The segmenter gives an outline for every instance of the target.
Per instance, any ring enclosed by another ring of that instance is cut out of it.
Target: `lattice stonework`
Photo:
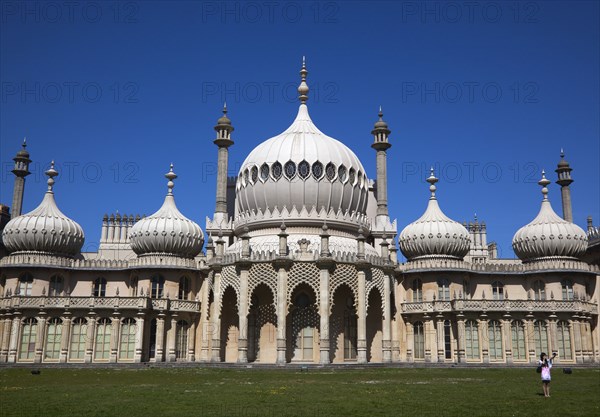
[[[296,262],[290,269],[288,276],[287,293],[287,302],[290,306],[293,291],[299,284],[304,283],[308,284],[313,290],[316,296],[315,302],[318,306],[319,300],[319,293],[320,295],[319,286],[320,274],[319,270],[314,263],[306,262]]]
[[[212,292],[214,292],[214,271],[211,270],[208,275],[206,279],[208,280],[208,287],[209,293]]]
[[[275,301],[277,298],[277,273],[270,263],[259,263],[252,265],[249,271],[248,286],[248,293],[250,297],[254,290],[259,284],[266,284],[271,290]]]
[[[384,280],[386,278],[382,270],[375,268],[371,268],[371,272],[366,274],[366,289],[365,293],[366,299],[366,308],[368,312],[370,291],[374,288],[378,288],[381,298],[382,314],[385,310],[386,306],[384,292]]]
[[[227,266],[222,269],[221,277],[220,294],[222,300],[223,294],[224,294],[227,287],[230,286],[236,291],[237,299],[239,304],[240,296],[239,278],[237,274],[235,266]]]
[[[335,292],[339,286],[343,284],[347,284],[351,290],[354,296],[354,302],[356,306],[358,298],[358,287],[357,272],[355,266],[351,265],[339,264],[330,278],[330,287],[329,291],[330,301],[330,309],[333,305],[334,301],[334,296]]]

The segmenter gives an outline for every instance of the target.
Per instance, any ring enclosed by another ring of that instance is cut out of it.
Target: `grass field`
[[[0,417],[19,416],[51,417],[56,416],[113,416],[120,417],[189,416],[228,416],[284,417],[293,416],[409,416],[427,417],[464,416],[468,417],[557,416],[600,416],[600,369],[575,369],[571,376],[554,369],[551,398],[543,398],[539,376],[534,369],[504,369],[424,368],[310,369],[306,372],[288,369],[185,368],[125,369],[42,369],[40,375],[31,375],[29,369],[0,369]]]

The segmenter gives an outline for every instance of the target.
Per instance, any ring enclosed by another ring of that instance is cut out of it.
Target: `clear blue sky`
[[[61,173],[55,189],[59,208],[82,225],[86,234],[85,250],[94,250],[99,239],[102,214],[109,212],[151,214],[161,205],[167,186],[163,175],[172,161],[179,176],[174,192],[181,211],[203,227],[214,206],[216,148],[213,128],[224,100],[228,102],[236,143],[230,150],[231,176],[254,146],[287,128],[297,112],[296,92],[302,54],[308,59],[311,117],[322,131],[343,141],[359,155],[371,178],[375,175],[371,131],[380,104],[392,131],[388,161],[391,216],[398,219],[399,230],[422,214],[429,196],[425,180],[430,164],[439,168],[438,198],[445,213],[455,220],[470,220],[475,212],[488,226],[488,239],[498,242],[502,256],[512,257],[511,240],[515,231],[536,216],[541,198],[537,182],[544,167],[553,181],[562,146],[573,169],[572,197],[575,222],[584,227],[588,214],[600,221],[599,2],[320,2],[160,2],[156,1],[110,2],[1,2],[0,76],[1,202],[10,205],[13,183],[11,159],[27,135],[34,173],[27,178],[24,212],[36,207],[45,189],[44,167],[55,158]],[[552,184],[549,195],[556,211],[561,214],[559,186]]]

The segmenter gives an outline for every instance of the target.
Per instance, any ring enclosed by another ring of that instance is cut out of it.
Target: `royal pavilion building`
[[[498,259],[494,243],[488,243],[485,222],[458,223],[443,214],[433,169],[416,200],[426,208],[422,216],[400,230],[388,212],[386,163],[390,131],[381,111],[372,131],[377,173],[371,180],[356,154],[341,142],[322,133],[309,118],[306,65],[302,65],[298,115],[286,130],[258,145],[247,156],[235,178],[228,178],[228,148],[233,145],[233,126],[225,108],[215,127],[218,164],[215,210],[203,229],[177,209],[174,187],[177,176],[172,165],[166,174],[166,195],[158,211],[147,217],[120,214],[104,215],[98,252],[81,252],[85,240],[83,228],[59,209],[60,194],[68,191],[54,184],[58,173],[52,163],[46,172],[48,187],[37,208],[28,213],[20,213],[31,159],[24,145],[14,158],[15,183],[11,208],[2,205],[0,259],[0,363],[66,363],[217,362],[265,364],[420,363],[530,364],[542,352],[559,352],[558,361],[566,364],[597,363],[600,359],[599,303],[600,267],[600,232],[589,217],[587,232],[573,223],[570,196],[571,168],[562,155],[556,171],[561,189],[562,217],[553,210],[546,175],[541,173],[541,194],[532,186],[531,199],[540,198],[540,212],[527,215],[533,220],[515,232],[512,244],[518,259]],[[407,260],[398,263],[398,248]]]

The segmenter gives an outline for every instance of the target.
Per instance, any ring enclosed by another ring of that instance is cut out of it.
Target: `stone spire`
[[[218,119],[217,124],[214,128],[217,134],[214,144],[218,146],[218,169],[217,173],[216,202],[215,211],[213,220],[219,222],[221,221],[228,222],[227,205],[227,182],[228,160],[228,148],[235,143],[231,139],[231,134],[234,130],[230,120],[227,116],[227,107],[225,102],[222,112],[223,116]]]
[[[560,154],[561,158],[555,171],[558,175],[558,179],[556,183],[561,186],[561,192],[563,216],[563,219],[569,222],[573,222],[572,208],[570,190],[569,186],[574,181],[571,177],[571,173],[572,169],[569,164],[564,158],[565,155],[562,149]]]
[[[308,99],[308,96],[309,88],[306,82],[306,80],[308,72],[306,68],[305,59],[303,55],[303,60],[302,67],[300,71],[301,78],[301,82],[298,88],[299,98],[300,102],[305,105]]]
[[[388,209],[387,188],[387,151],[391,146],[388,139],[391,132],[388,128],[387,124],[383,119],[383,113],[381,107],[380,107],[378,115],[379,119],[374,125],[374,127],[371,133],[374,137],[374,141],[371,147],[376,150],[377,189],[377,217],[382,216],[389,217]]]
[[[25,182],[25,177],[30,175],[29,164],[31,162],[29,153],[26,149],[26,138],[24,138],[21,150],[17,152],[16,156],[13,158],[14,164],[14,168],[12,172],[15,176],[15,180],[13,192],[12,211],[11,217],[14,218],[21,215],[24,194]]]

